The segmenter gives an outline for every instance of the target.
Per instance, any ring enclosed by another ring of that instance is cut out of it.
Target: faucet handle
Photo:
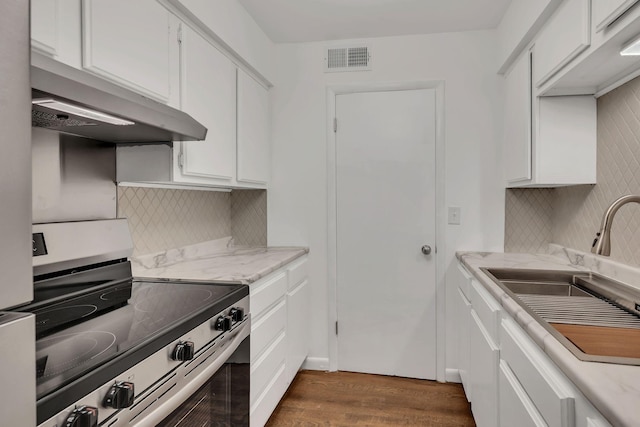
[[[598,241],[601,234],[602,233],[598,232],[597,231],[596,236],[592,244],[592,248],[596,248],[595,247]]]

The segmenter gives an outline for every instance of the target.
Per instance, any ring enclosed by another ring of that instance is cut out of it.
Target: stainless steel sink
[[[612,328],[640,329],[640,292],[632,287],[603,276],[588,272],[521,269],[502,269],[482,268],[481,270],[520,305],[525,310],[577,357],[582,360],[635,365],[640,365],[640,358],[618,357],[586,354],[551,324],[577,325]]]
[[[588,280],[590,273],[584,273],[569,271],[538,270],[518,269],[481,269],[501,287],[517,295],[541,295],[556,296],[595,297],[593,294],[588,292],[585,286],[576,284],[578,278],[583,277]]]
[[[594,296],[572,284],[562,283],[537,283],[513,281],[506,281],[502,284],[514,293],[517,294],[538,295],[561,296],[589,297],[593,298]]]

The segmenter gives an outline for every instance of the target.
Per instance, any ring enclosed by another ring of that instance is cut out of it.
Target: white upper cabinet
[[[593,22],[596,32],[599,32],[603,30],[611,24],[633,5],[639,1],[637,0],[592,0],[593,18]]]
[[[171,95],[171,78],[172,44],[177,45],[176,34],[171,32],[171,14],[155,0],[83,0],[82,6],[83,42],[83,67],[91,72],[164,103],[169,102]]]
[[[57,43],[58,39],[57,30],[58,26],[57,13],[57,0],[31,0],[31,41],[33,49],[46,54],[53,56],[57,53]]]
[[[558,6],[561,0],[511,0],[507,9],[497,29],[498,35],[498,55],[500,67],[498,72],[502,74],[506,71],[521,53],[525,47],[529,45],[538,31],[539,31]]]
[[[536,59],[533,70],[535,84],[538,88],[565,66],[590,45],[590,0],[565,0],[547,22],[535,41],[536,49]]]
[[[182,27],[181,59],[181,99],[182,109],[208,128],[206,140],[202,141],[181,143],[181,154],[178,159],[179,171],[173,176],[176,181],[227,186],[233,185],[235,177],[236,139],[236,66],[216,48],[187,25]]]
[[[31,45],[34,52],[54,58],[59,61],[76,68],[81,68],[82,64],[81,57],[81,0],[31,0]]]
[[[591,95],[579,96],[533,97],[530,68],[534,68],[537,58],[538,44],[533,51],[527,51],[519,58],[505,78],[504,158],[506,187],[550,187],[580,184],[592,184],[596,182],[596,156],[597,152],[596,113],[596,99]]]
[[[505,102],[504,125],[504,153],[505,175],[507,182],[514,183],[531,179],[531,156],[532,152],[531,137],[532,100],[531,95],[531,53],[527,50],[514,64],[512,68],[505,76]]]
[[[238,70],[237,103],[238,101],[237,116],[237,181],[240,182],[266,185],[269,179],[270,165],[270,124],[268,90],[254,79],[242,70]]]

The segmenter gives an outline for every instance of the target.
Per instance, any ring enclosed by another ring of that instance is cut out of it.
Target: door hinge
[[[182,42],[182,25],[180,24],[178,25],[177,34],[177,38],[178,44],[181,44]]]
[[[182,152],[181,151],[178,155],[178,166],[182,169],[184,166],[184,156]]]
[[[337,118],[334,118],[333,123],[333,130],[335,134],[337,131]]]
[[[336,321],[335,324],[335,334],[338,335],[338,321]]]

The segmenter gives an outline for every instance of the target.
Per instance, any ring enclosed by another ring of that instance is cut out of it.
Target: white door
[[[419,378],[436,379],[436,354],[435,253],[426,256],[421,250],[423,244],[435,248],[435,91],[430,89],[358,93],[336,95],[336,114],[338,126],[336,135],[337,255],[338,370]]]

